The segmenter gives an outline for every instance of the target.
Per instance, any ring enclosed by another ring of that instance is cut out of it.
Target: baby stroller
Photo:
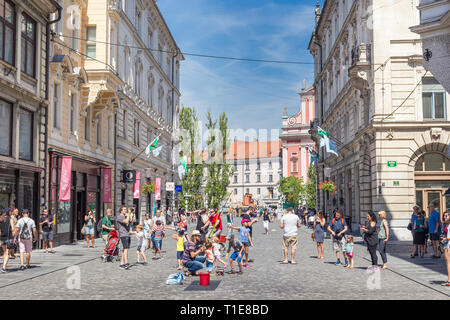
[[[106,246],[104,250],[104,254],[102,256],[102,262],[110,262],[119,261],[119,240],[118,233],[116,230],[112,230],[108,235]]]

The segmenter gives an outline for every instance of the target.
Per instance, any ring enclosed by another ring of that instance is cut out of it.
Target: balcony
[[[361,44],[358,46],[353,46],[351,53],[351,65],[348,71],[349,77],[354,87],[361,91],[368,89],[368,85],[367,78],[371,65],[371,44]]]
[[[121,18],[120,17],[120,13],[122,10],[122,5],[121,0],[108,0],[108,11],[111,15],[117,19]]]

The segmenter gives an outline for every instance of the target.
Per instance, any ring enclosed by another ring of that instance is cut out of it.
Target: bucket
[[[210,282],[210,273],[199,273],[200,281],[200,285],[203,286],[208,286]]]
[[[219,242],[224,243],[222,242],[226,242],[226,236],[222,235],[220,235],[220,237]]]

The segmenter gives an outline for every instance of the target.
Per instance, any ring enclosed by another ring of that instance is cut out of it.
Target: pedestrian
[[[295,254],[298,242],[298,238],[297,231],[301,226],[301,222],[297,215],[294,214],[293,208],[288,208],[286,213],[281,219],[280,228],[284,230],[283,237],[283,241],[282,243],[284,255],[284,260],[280,263],[284,264],[288,264],[288,255],[289,247],[291,247],[291,264],[297,264],[295,260]]]
[[[120,213],[117,218],[117,222],[119,237],[122,244],[123,252],[122,252],[120,269],[127,269],[131,266],[128,262],[128,251],[130,247],[130,223],[132,222],[131,217],[131,211],[127,210],[126,206],[122,205],[120,208]]]
[[[211,273],[213,268],[215,265],[215,258],[213,252],[213,246],[211,242],[207,242],[205,245],[206,251],[205,249],[206,261],[206,268],[207,272]]]
[[[130,234],[134,234],[136,235],[137,245],[136,258],[137,256],[137,264],[141,264],[140,259],[141,255],[143,259],[144,260],[143,265],[148,265],[147,259],[145,253],[146,246],[145,242],[144,233],[144,226],[142,225],[137,225],[136,230],[135,232],[130,232]]]
[[[347,266],[347,268],[352,269],[354,268],[354,239],[352,235],[348,235],[347,237],[346,246],[346,255],[349,262]]]
[[[450,226],[449,228],[450,222],[450,215],[448,210],[445,217],[446,217],[445,223],[447,228],[447,232],[444,239],[444,248],[445,246],[444,252],[444,256],[446,263],[448,278],[446,282],[441,284],[443,286],[450,286]]]
[[[417,213],[412,229],[414,233],[413,246],[413,250],[410,257],[415,259],[415,253],[419,252],[420,250],[420,258],[424,258],[425,245],[426,239],[426,233],[427,223],[425,215],[425,211],[422,210]]]
[[[213,248],[213,252],[215,259],[215,261],[218,261],[222,263],[225,269],[227,265],[226,262],[221,259],[220,244],[220,240],[218,237],[214,237],[213,240],[213,244],[212,242]]]
[[[264,228],[265,230],[265,234],[268,235],[269,235],[269,225],[271,218],[270,220],[270,215],[267,209],[268,208],[265,208],[262,215]]]
[[[440,257],[439,243],[439,239],[441,232],[441,226],[440,215],[435,206],[434,203],[430,203],[428,207],[429,211],[428,222],[428,227],[430,238],[432,245],[434,254],[433,254],[432,258],[437,259],[441,258]]]
[[[318,254],[317,258],[323,260],[324,258],[324,233],[326,221],[323,214],[323,211],[319,211],[316,217],[313,225],[314,229],[314,238],[316,242]]]
[[[228,272],[231,274],[235,274],[236,272],[234,269],[233,261],[237,261],[239,267],[239,271],[238,274],[243,274],[243,265],[242,260],[244,253],[244,247],[242,243],[238,240],[236,240],[234,234],[231,234],[226,237],[229,241],[229,246],[227,252],[226,258],[228,258],[230,251],[233,250],[233,252],[230,257],[230,266],[231,270]]]
[[[415,234],[416,230],[414,230],[414,224],[421,210],[419,206],[415,205],[413,208],[413,211],[411,215],[410,221],[407,228],[411,231],[412,236],[413,240],[413,250],[412,255],[414,256],[418,256],[417,245],[415,245]]]
[[[48,253],[48,245],[50,248],[50,253],[56,253],[53,249],[53,226],[54,222],[52,218],[48,213],[48,209],[44,208],[41,216],[39,225],[40,225],[42,229],[43,239],[43,244],[45,251],[45,253]]]
[[[84,218],[85,222],[84,228],[85,230],[85,235],[87,244],[87,248],[90,248],[90,244],[89,239],[91,240],[92,246],[94,249],[95,247],[94,230],[95,222],[96,224],[96,219],[93,212],[90,208],[87,208],[87,213]]]
[[[200,214],[197,220],[197,224],[196,229],[197,230],[201,233],[201,242],[203,243],[205,240],[208,230],[207,228],[209,224],[209,218],[207,212],[205,208],[204,208],[198,213]]]
[[[206,259],[206,256],[200,256],[200,254],[204,253],[206,249],[203,245],[202,247],[200,242],[201,238],[201,234],[198,230],[194,230],[191,235],[191,240],[185,244],[185,249],[183,255],[183,265],[187,270],[185,274],[186,276],[195,275],[198,271],[204,267],[204,263]]]
[[[14,236],[14,225],[12,219],[9,214],[10,214],[9,208],[5,208],[2,212],[0,219],[0,241],[3,252],[3,262],[1,272],[6,274],[7,270],[8,260],[10,259],[9,252],[10,247],[14,245],[13,234]]]
[[[239,240],[242,244],[244,248],[245,256],[245,267],[249,267],[248,262],[249,264],[249,246],[253,247],[252,236],[251,238],[250,226],[256,221],[251,222],[247,219],[243,219],[241,222],[241,227],[237,227],[231,226],[230,228],[234,230],[238,230],[239,232]]]
[[[163,259],[161,250],[162,246],[162,240],[165,235],[164,227],[161,222],[160,220],[157,220],[155,225],[152,227],[151,234],[153,241],[154,251],[154,255],[153,259]],[[159,254],[159,257],[156,256]]]
[[[178,266],[178,270],[182,270],[182,259],[184,251],[184,240],[185,240],[184,236],[184,232],[185,231],[181,230],[176,234],[172,235],[172,237],[175,241],[176,239],[176,253]]]
[[[111,219],[113,215],[113,213],[112,209],[107,209],[106,211],[106,215],[103,217],[101,222],[102,226],[102,230],[101,234],[102,238],[105,242],[105,246],[107,244],[108,238],[109,233],[113,230],[115,230],[115,228],[113,224],[112,223]]]
[[[388,223],[386,219],[386,212],[381,210],[378,214],[380,220],[377,226],[378,232],[378,250],[382,258],[383,264],[381,268],[383,269],[387,269],[387,260],[386,249],[390,234],[389,229]]]
[[[30,267],[30,261],[32,249],[32,245],[37,241],[37,234],[35,222],[29,216],[29,210],[25,209],[22,212],[22,218],[18,222],[16,226],[15,237],[15,242],[19,242],[20,261],[20,265],[19,270],[24,270]],[[25,257],[26,259],[26,266],[25,263]]]
[[[222,231],[222,218],[220,213],[219,213],[217,208],[216,207],[213,211],[213,213],[209,219],[211,225],[211,229],[215,231],[214,232],[213,237],[219,237]]]
[[[360,228],[363,233],[363,237],[365,242],[367,243],[367,247],[371,257],[372,266],[367,269],[370,271],[378,271],[377,256],[376,252],[378,243],[377,220],[376,216],[373,211],[369,210],[366,216],[367,220],[365,226],[361,226]]]
[[[13,226],[12,225],[12,230],[14,231],[16,226],[19,219],[19,211],[16,207],[15,209],[10,208],[10,214],[12,211],[12,215],[11,213],[10,216]],[[14,259],[16,258],[15,253],[17,250],[17,246],[15,243],[10,250],[9,248],[9,259]]]
[[[348,229],[348,227],[344,219],[340,210],[336,210],[335,215],[327,229],[332,235],[333,248],[336,254],[336,260],[335,265],[341,265],[340,254],[342,251],[345,261],[344,267],[348,265],[348,261],[345,253],[346,243],[346,239],[345,235]]]
[[[151,233],[152,223],[152,219],[150,219],[150,215],[148,212],[146,215],[145,213],[144,226],[144,235],[146,247],[146,249],[150,249],[151,245]]]

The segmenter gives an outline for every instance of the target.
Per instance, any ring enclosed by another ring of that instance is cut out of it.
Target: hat
[[[243,219],[241,222],[241,224],[246,223],[244,222],[249,222],[251,221],[247,219]]]
[[[191,236],[201,236],[201,235],[200,231],[196,230],[193,230]]]

